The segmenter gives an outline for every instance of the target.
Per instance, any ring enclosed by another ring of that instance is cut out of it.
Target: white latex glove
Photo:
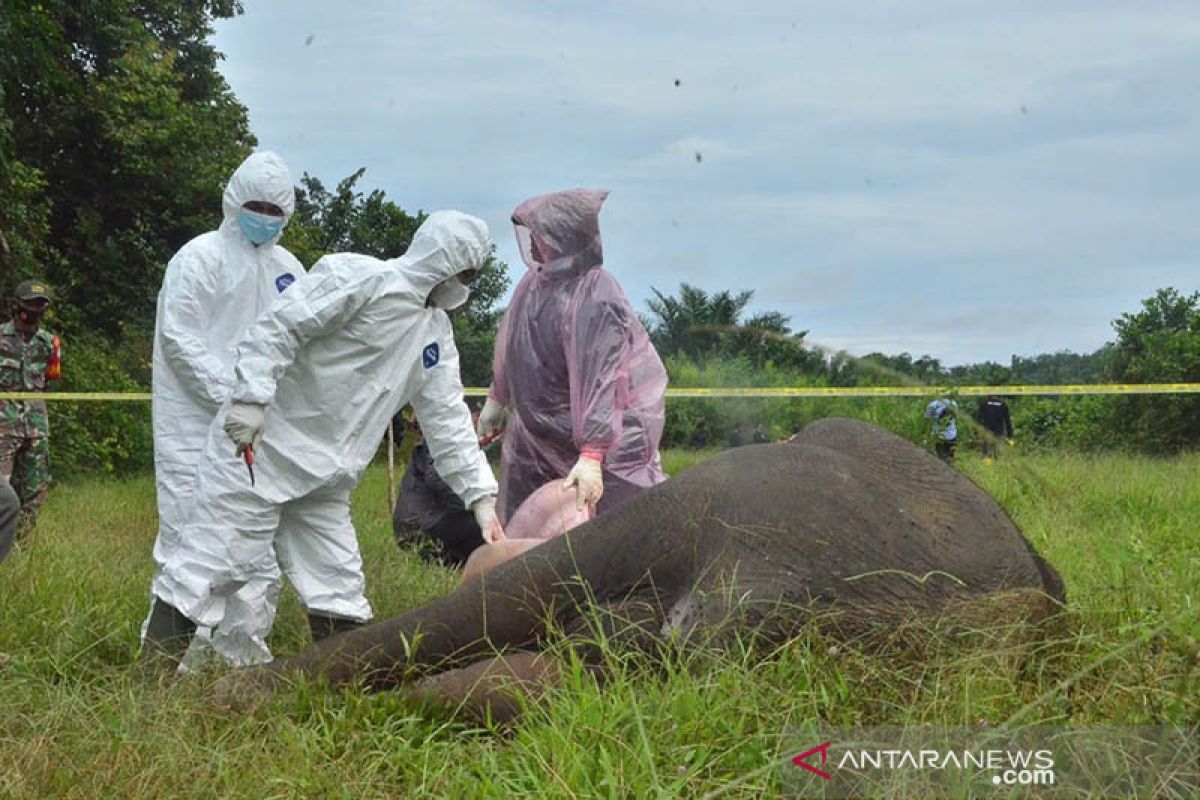
[[[489,543],[501,541],[506,538],[495,510],[496,500],[495,496],[486,496],[476,501],[472,508],[476,521],[480,528],[484,542]]]
[[[503,406],[489,396],[486,401],[478,419],[476,432],[479,439],[481,440],[503,429],[505,424],[505,411]]]
[[[601,460],[589,455],[581,455],[564,482],[564,488],[576,488],[577,511],[582,511],[586,504],[594,507],[603,494],[603,482]]]
[[[247,446],[256,445],[261,438],[265,421],[265,406],[254,404],[234,403],[227,414],[223,426],[224,430],[237,446],[237,452],[240,456]]]

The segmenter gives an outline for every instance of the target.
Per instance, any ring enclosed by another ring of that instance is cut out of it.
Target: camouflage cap
[[[26,280],[19,284],[14,293],[15,297],[20,301],[26,302],[40,300],[50,301],[49,288],[45,283],[37,280]]]

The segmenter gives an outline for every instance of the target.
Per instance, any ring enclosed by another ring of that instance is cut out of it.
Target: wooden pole
[[[389,519],[393,516],[396,505],[395,463],[394,422],[390,421],[388,426],[387,441],[387,480]]]

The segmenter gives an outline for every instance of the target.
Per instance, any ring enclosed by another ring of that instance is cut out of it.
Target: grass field
[[[0,797],[578,797],[771,796],[778,792],[789,726],[815,718],[839,723],[973,725],[1006,722],[1149,724],[1199,720],[1200,457],[1167,460],[1015,454],[989,466],[965,452],[958,465],[1001,503],[1067,581],[1070,631],[1045,654],[1018,665],[1006,650],[940,633],[885,652],[853,645],[837,647],[811,633],[771,652],[680,653],[655,670],[615,652],[604,688],[568,662],[566,682],[509,731],[487,730],[431,709],[407,707],[394,695],[294,693],[247,717],[217,710],[207,701],[210,678],[200,676],[163,687],[139,680],[131,669],[147,600],[155,522],[152,479],[58,486],[44,510],[36,540],[0,565],[0,748]],[[383,471],[373,468],[354,497],[354,513],[368,570],[368,592],[378,617],[393,615],[452,589],[454,574],[424,565],[391,543]],[[307,645],[307,628],[294,596],[286,593],[271,644],[278,654]],[[702,456],[670,452],[667,467],[674,472]]]

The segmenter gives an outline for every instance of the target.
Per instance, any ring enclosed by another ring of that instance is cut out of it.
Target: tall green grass
[[[155,524],[152,480],[82,483],[53,492],[34,540],[0,567],[0,740],[0,797],[589,797],[760,796],[778,793],[790,727],[809,720],[869,724],[996,724],[1018,717],[1025,722],[1126,724],[1193,721],[1200,717],[1197,647],[1200,588],[1200,457],[1164,460],[1013,453],[988,466],[964,451],[958,466],[998,499],[1067,581],[1070,622],[1052,645],[1033,657],[1002,639],[940,630],[896,631],[887,643],[839,645],[811,631],[770,653],[748,647],[673,652],[659,665],[609,648],[604,685],[563,651],[564,682],[510,729],[494,730],[383,694],[295,692],[248,716],[222,711],[210,704],[206,675],[162,686],[141,680],[131,670],[146,605]],[[355,496],[353,511],[367,566],[369,596],[379,617],[393,615],[451,590],[456,576],[397,549],[391,539],[382,470],[372,469]],[[303,614],[292,594],[286,593],[271,643],[277,654],[295,651],[308,643]],[[667,470],[674,472],[712,454],[665,452]]]

